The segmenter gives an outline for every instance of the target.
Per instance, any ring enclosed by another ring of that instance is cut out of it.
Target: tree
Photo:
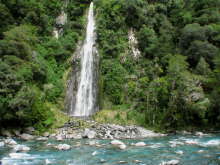
[[[151,28],[149,28],[145,26],[143,26],[140,30],[138,34],[138,38],[140,50],[142,51],[147,58],[153,58],[156,50],[157,50],[158,39],[156,35],[154,30]]]

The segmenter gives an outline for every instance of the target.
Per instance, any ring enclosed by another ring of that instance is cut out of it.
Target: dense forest
[[[117,111],[126,109],[128,119],[132,118],[138,121],[140,125],[164,130],[177,129],[185,129],[189,127],[220,128],[220,11],[220,0],[94,0],[96,19],[97,45],[99,49],[100,63],[100,103],[101,109],[111,109]],[[0,94],[0,125],[4,127],[11,126],[18,126],[22,127],[33,126],[40,131],[53,125],[56,121],[55,114],[64,109],[65,88],[68,70],[74,66],[70,60],[79,40],[83,40],[86,21],[86,12],[91,0],[71,0],[67,1],[57,0],[0,0]],[[128,35],[129,31],[133,31],[138,41],[138,47],[141,53],[140,57],[134,58],[129,43]],[[67,13],[67,21],[64,25],[57,23],[56,18],[63,12]],[[59,39],[53,36],[53,28],[62,29]]]

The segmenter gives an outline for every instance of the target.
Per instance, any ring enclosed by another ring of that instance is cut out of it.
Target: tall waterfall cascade
[[[70,79],[69,84],[67,91],[67,108],[68,106],[70,116],[85,117],[90,116],[95,112],[98,110],[97,98],[98,88],[98,55],[97,50],[95,46],[96,35],[95,32],[95,20],[94,16],[93,3],[91,3],[89,8],[88,17],[88,21],[86,31],[86,37],[83,43],[80,47],[76,52],[76,56],[75,58],[78,58],[80,62],[80,66],[79,64],[77,70],[77,62],[75,62],[75,65],[73,64],[72,78]],[[76,59],[74,60],[77,61]]]

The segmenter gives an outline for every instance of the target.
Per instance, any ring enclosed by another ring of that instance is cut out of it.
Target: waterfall
[[[97,107],[97,93],[98,89],[97,80],[97,51],[95,47],[95,38],[96,40],[95,31],[95,23],[93,7],[93,3],[91,3],[89,9],[88,16],[88,20],[86,32],[86,38],[78,53],[80,57],[80,68],[78,72],[80,72],[77,76],[77,72],[73,73],[73,76],[78,77],[77,83],[75,83],[76,89],[77,92],[75,92],[76,96],[70,96],[71,101],[70,99],[69,111],[71,116],[89,116],[93,114],[98,108]],[[70,85],[74,86],[74,82],[76,82],[74,79]],[[72,95],[75,93],[71,91],[67,92]],[[74,87],[69,87],[70,90],[74,90]]]

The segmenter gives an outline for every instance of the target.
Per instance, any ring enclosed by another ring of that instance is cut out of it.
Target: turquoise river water
[[[200,137],[191,135],[178,135],[163,137],[134,140],[121,140],[128,146],[124,151],[113,147],[110,143],[110,140],[94,140],[100,144],[97,146],[92,146],[88,145],[88,142],[93,140],[67,140],[60,142],[50,139],[47,141],[27,141],[16,140],[18,144],[22,144],[31,148],[31,150],[27,152],[21,152],[13,154],[13,149],[7,146],[0,147],[0,164],[5,165],[43,165],[47,164],[58,165],[107,165],[114,165],[119,164],[132,165],[136,164],[143,165],[160,165],[163,161],[179,160],[180,165],[220,165],[220,134],[212,134]],[[67,151],[60,151],[54,148],[54,145],[61,144],[65,144],[63,143],[71,145],[71,149]],[[144,141],[147,145],[143,147],[136,147],[131,144],[142,141]]]

